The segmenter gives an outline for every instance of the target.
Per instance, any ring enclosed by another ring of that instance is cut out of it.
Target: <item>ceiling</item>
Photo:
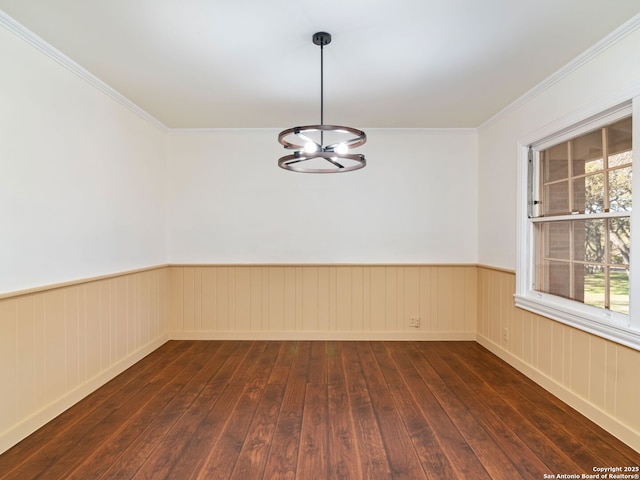
[[[320,50],[310,39],[317,30],[332,33],[332,43],[325,48],[325,123],[365,128],[453,128],[476,127],[631,18],[640,12],[640,0],[323,0],[0,0],[0,9],[170,128],[277,128],[320,123]]]

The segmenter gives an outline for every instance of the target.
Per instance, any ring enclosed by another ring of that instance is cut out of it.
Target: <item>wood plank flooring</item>
[[[553,474],[593,474],[593,467],[639,466],[640,454],[629,448],[474,342],[171,341],[0,456],[0,479],[239,479],[243,480],[300,479],[541,479]]]

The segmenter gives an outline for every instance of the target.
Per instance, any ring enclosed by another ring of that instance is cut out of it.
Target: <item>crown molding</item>
[[[489,127],[519,108],[526,103],[557,83],[565,77],[572,73],[604,51],[617,43],[640,27],[640,13],[629,20],[571,61],[541,82],[517,99],[481,124],[477,129],[480,130]]]
[[[97,77],[71,59],[8,15],[0,9],[0,25],[48,57],[64,67],[112,99],[162,131],[168,132],[169,128],[164,124]]]
[[[447,127],[443,128],[425,127],[397,128],[392,128],[376,127],[374,128],[363,128],[367,132],[375,132],[390,133],[404,135],[424,135],[426,134],[441,135],[477,134],[478,129],[474,127]]]
[[[203,135],[240,134],[255,133],[274,134],[284,129],[264,127],[266,128],[244,128],[234,127],[236,128],[222,127],[219,128],[215,127],[197,127],[193,128],[170,128],[168,131],[170,135]]]
[[[423,135],[427,134],[438,135],[447,135],[476,134],[479,129],[466,127],[462,128],[379,128],[381,127],[371,128],[365,127],[362,129],[366,132],[389,133],[407,135]],[[205,135],[228,134],[265,133],[271,134],[279,132],[286,128],[268,128],[173,128],[169,129],[169,135]]]

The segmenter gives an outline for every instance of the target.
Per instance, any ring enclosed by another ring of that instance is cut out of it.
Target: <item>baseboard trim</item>
[[[167,335],[163,335],[129,355],[96,376],[89,380],[29,417],[17,424],[7,431],[0,433],[0,455],[4,452],[18,443],[41,427],[124,371],[161,346],[168,341]]]
[[[616,419],[579,396],[565,386],[557,382],[531,366],[482,335],[478,334],[476,340],[481,345],[509,364],[542,387],[607,431],[640,453],[640,433],[623,424]]]
[[[347,341],[382,341],[386,340],[393,341],[476,341],[476,332],[342,332],[320,331],[316,332],[304,331],[284,331],[262,332],[250,331],[246,332],[238,331],[215,331],[203,332],[173,331],[168,335],[171,340],[324,340]]]

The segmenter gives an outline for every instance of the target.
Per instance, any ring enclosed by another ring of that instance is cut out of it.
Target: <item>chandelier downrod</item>
[[[329,44],[331,41],[331,34],[324,32],[317,32],[313,37],[313,43],[320,46],[320,69],[321,73],[320,96],[321,103],[320,108],[320,125],[323,126],[324,124],[324,55],[324,46]],[[324,130],[321,130],[321,144],[324,145]]]
[[[320,48],[321,54],[321,89],[320,101],[321,99],[320,114],[321,126],[324,126],[324,84],[323,80],[324,76],[324,67],[323,56],[324,44],[321,44]],[[321,132],[321,144],[324,145],[324,129]]]

